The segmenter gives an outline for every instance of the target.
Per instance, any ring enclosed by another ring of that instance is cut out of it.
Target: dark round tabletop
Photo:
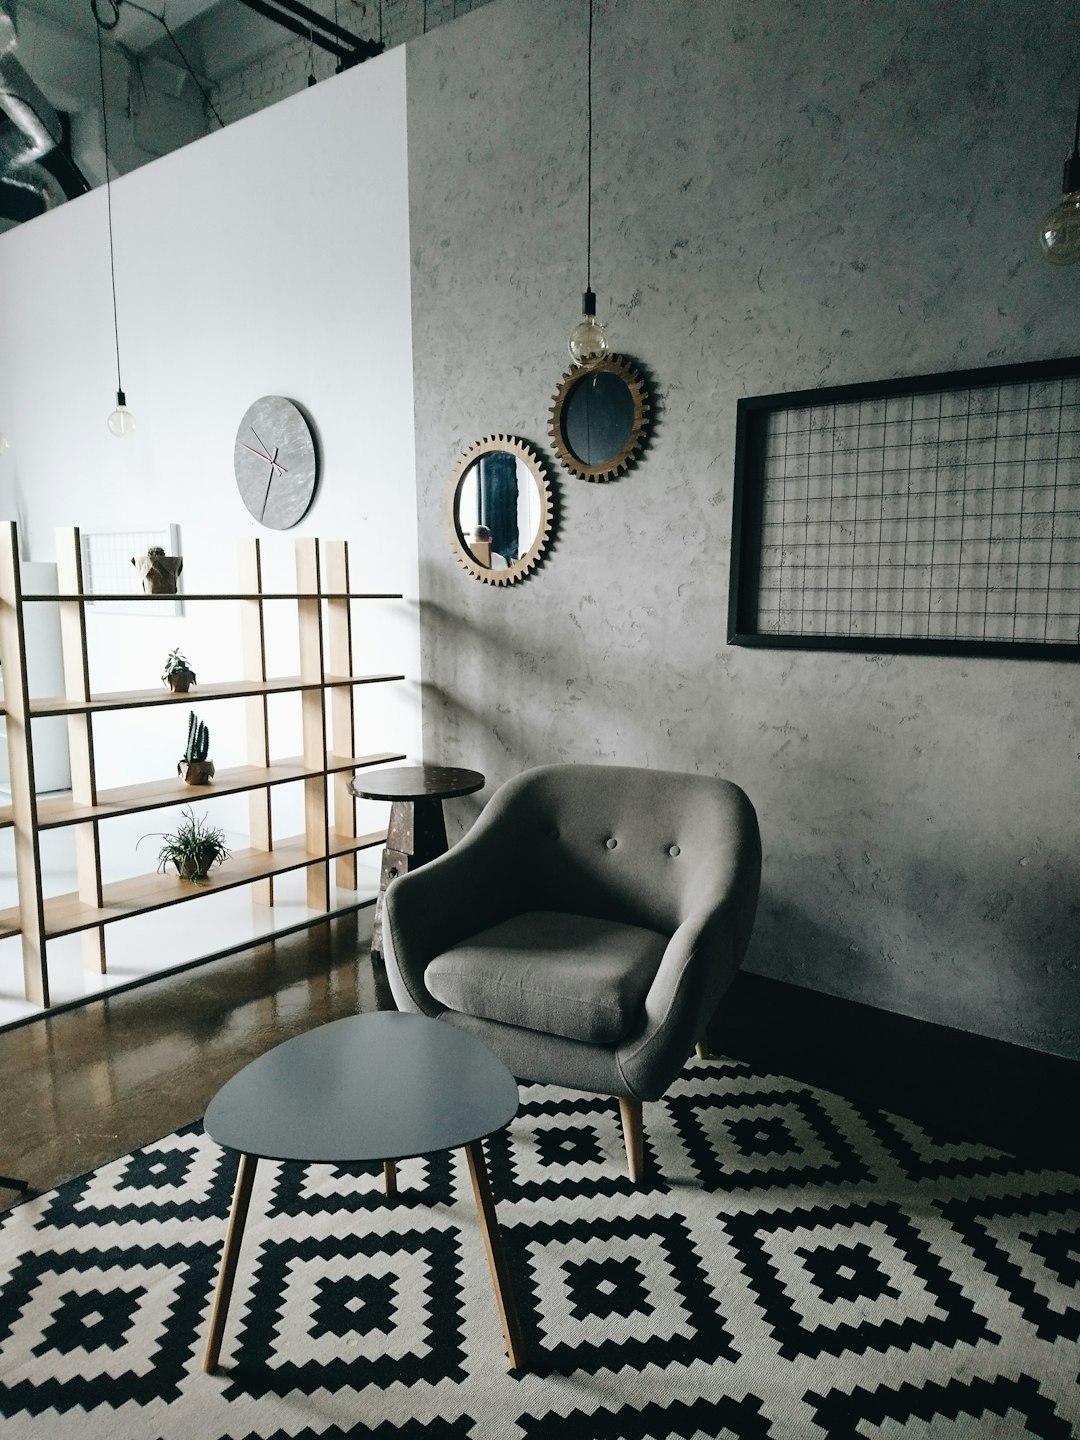
[[[355,774],[349,787],[353,794],[361,798],[380,800],[413,800],[425,798],[448,799],[470,794],[482,788],[485,783],[484,775],[473,770],[429,765],[416,765]]]
[[[250,1063],[223,1086],[211,1102],[204,1117],[205,1132],[220,1145],[256,1157],[287,1161],[343,1164],[402,1159],[465,1145],[498,1131],[513,1119],[518,1109],[517,1084],[507,1067],[476,1038],[444,1021],[413,1014],[375,1012],[336,1020],[285,1042]]]

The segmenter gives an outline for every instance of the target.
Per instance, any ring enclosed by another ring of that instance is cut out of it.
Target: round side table
[[[349,789],[358,798],[391,801],[391,810],[374,917],[371,950],[373,961],[380,967],[383,959],[382,928],[385,890],[392,879],[417,868],[447,851],[448,847],[442,805],[443,800],[471,794],[485,786],[485,775],[473,770],[429,765],[417,765],[367,772],[357,772],[350,783]]]

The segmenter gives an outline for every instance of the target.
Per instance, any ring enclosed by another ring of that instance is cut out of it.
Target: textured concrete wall
[[[638,357],[655,377],[658,416],[648,456],[622,481],[594,487],[554,470],[560,516],[556,545],[532,580],[503,592],[470,580],[451,557],[442,511],[452,462],[470,439],[504,429],[546,446],[547,413],[584,283],[585,0],[501,0],[409,46],[409,136],[425,722],[428,757],[484,769],[493,785],[534,762],[593,759],[718,773],[742,782],[759,809],[765,852],[762,902],[748,968],[827,993],[1080,1057],[1077,818],[1080,813],[1080,687],[1076,667],[1059,663],[742,650],[725,644],[735,412],[740,395],[1071,354],[1080,332],[1080,269],[1056,270],[1037,255],[1037,222],[1057,197],[1075,107],[1075,18],[1057,0],[863,3],[852,0],[596,0],[594,285],[616,349]]]

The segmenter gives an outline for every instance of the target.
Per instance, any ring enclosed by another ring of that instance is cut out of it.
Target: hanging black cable
[[[128,5],[153,19],[161,24],[173,47],[180,58],[187,72],[198,88],[204,102],[213,114],[219,125],[224,129],[224,123],[197,74],[191,66],[180,45],[165,19],[164,14],[160,15],[135,0],[119,0],[119,2]],[[118,0],[107,0],[117,12],[117,19],[113,24],[104,28],[114,29],[119,17]],[[96,6],[97,0],[92,2]]]
[[[596,299],[591,282],[592,203],[593,99],[593,27],[594,13],[593,0],[588,0],[587,75],[587,152],[586,177],[586,288],[582,298],[582,318],[571,332],[569,339],[570,355],[576,364],[583,364],[603,358],[611,350],[604,326],[596,320]]]
[[[1044,219],[1040,228],[1040,242],[1045,258],[1057,265],[1067,265],[1080,262],[1080,103],[1078,103],[1072,151],[1066,158],[1062,181],[1062,198]]]
[[[593,0],[589,0],[587,55],[587,235],[587,291],[591,291],[591,240],[592,218],[592,155],[593,133],[592,83],[593,31]]]
[[[99,20],[97,31],[97,41],[102,109],[103,135],[105,158],[105,183],[106,187],[111,283],[117,375],[117,402],[120,407],[124,405],[119,346],[113,230],[111,200],[111,182],[105,81],[101,32],[102,28],[115,28],[115,26],[103,26]],[[97,21],[96,0],[92,0],[92,10]]]

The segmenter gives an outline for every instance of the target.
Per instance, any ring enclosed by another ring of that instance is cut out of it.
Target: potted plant
[[[131,563],[136,569],[142,585],[143,593],[154,595],[173,595],[177,593],[177,579],[183,567],[183,559],[178,556],[167,556],[162,546],[149,547],[143,556],[131,556]]]
[[[196,881],[205,881],[212,865],[222,863],[231,854],[224,842],[224,830],[209,823],[205,816],[195,816],[190,807],[184,806],[182,812],[182,819],[174,832],[160,834],[163,842],[158,855],[158,869],[164,873],[169,865],[173,866],[181,878]]]
[[[186,693],[196,682],[196,676],[189,663],[178,647],[174,648],[167,656],[161,678],[169,687],[173,693]]]
[[[209,784],[215,772],[214,762],[208,759],[209,731],[205,723],[197,719],[194,712],[189,712],[188,732],[185,753],[177,765],[177,773],[188,785]]]

